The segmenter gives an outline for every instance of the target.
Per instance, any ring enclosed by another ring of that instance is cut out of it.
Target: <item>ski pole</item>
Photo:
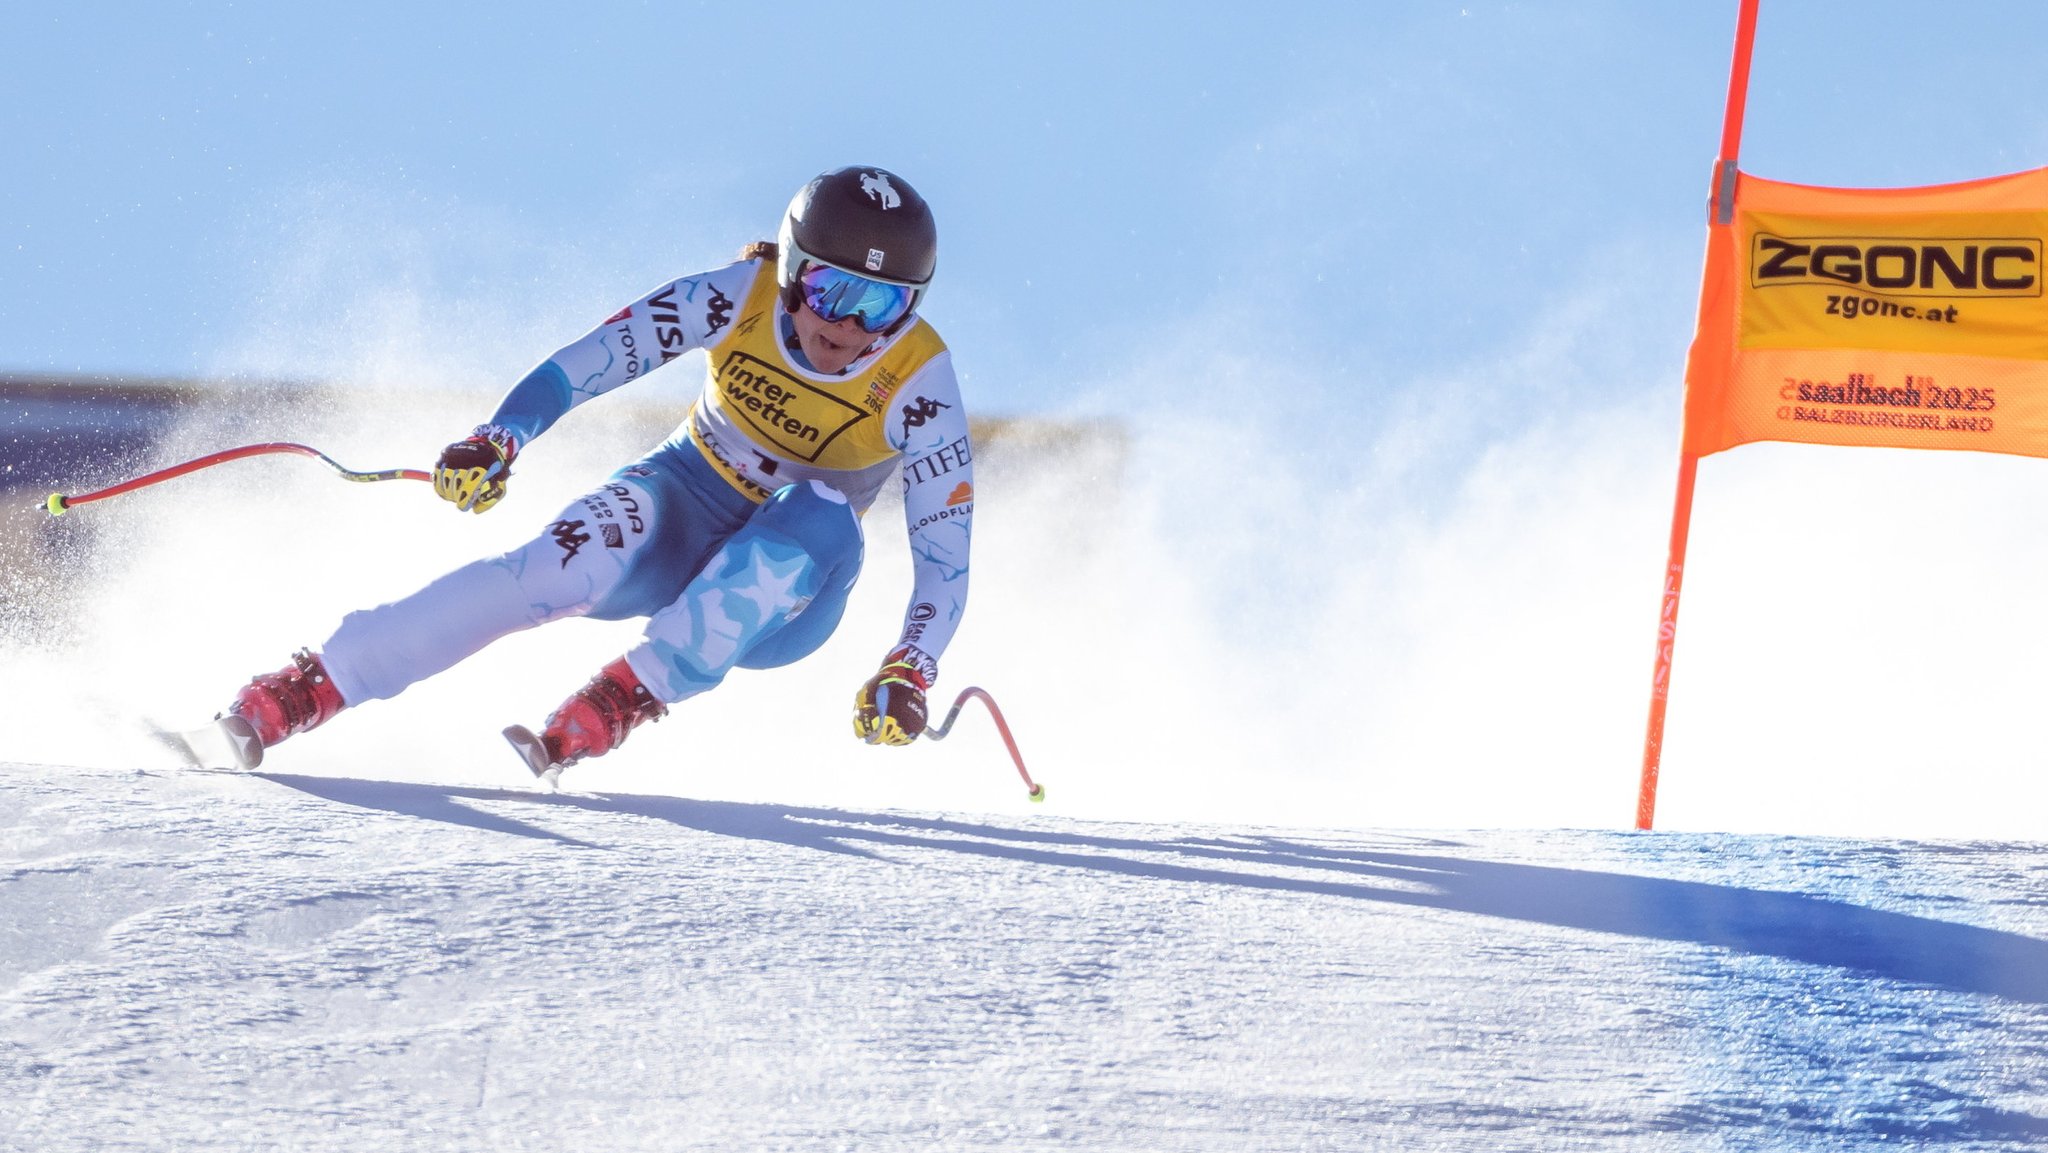
[[[423,470],[399,468],[374,471],[357,471],[346,468],[323,453],[306,445],[284,442],[269,442],[226,449],[140,476],[96,491],[75,495],[52,493],[44,506],[52,516],[60,516],[71,507],[119,495],[225,462],[257,455],[286,453],[315,457],[328,466],[344,479],[359,482],[373,482],[397,479],[432,481],[432,475]]]
[[[938,725],[926,728],[924,735],[935,740],[945,739],[969,698],[978,698],[984,703],[1006,745],[1018,771],[1029,791],[1029,797],[1034,802],[1043,802],[1045,794],[1043,786],[1035,783],[1028,772],[1004,717],[993,698],[982,688],[969,686],[961,691],[943,722]]]

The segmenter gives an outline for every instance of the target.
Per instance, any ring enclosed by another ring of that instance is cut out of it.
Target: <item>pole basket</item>
[[[925,729],[924,736],[934,740],[944,739],[948,735],[969,699],[978,699],[985,705],[1005,744],[1020,776],[1027,787],[1031,801],[1042,803],[1045,795],[1043,786],[1035,782],[1027,770],[1014,738],[1001,711],[992,697],[982,688],[970,686],[960,692],[943,722]]]

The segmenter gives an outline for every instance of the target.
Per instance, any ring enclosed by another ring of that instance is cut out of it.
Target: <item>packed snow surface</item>
[[[2048,1132],[2048,845],[1573,831],[1385,832],[1085,822],[1041,812],[970,816],[598,792],[546,792],[349,776],[0,765],[0,1149],[962,1150],[2042,1149]]]

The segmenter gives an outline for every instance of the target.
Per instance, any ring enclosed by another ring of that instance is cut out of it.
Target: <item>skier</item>
[[[563,768],[617,748],[632,730],[719,683],[732,667],[780,667],[815,651],[837,627],[863,559],[860,517],[892,477],[900,484],[915,567],[903,632],[855,697],[854,733],[871,744],[908,745],[926,726],[925,697],[965,606],[973,491],[968,424],[947,347],[918,311],[935,269],[936,231],[928,205],[902,178],[877,167],[847,167],[815,177],[788,204],[776,241],[750,244],[733,265],[667,282],[550,356],[509,390],[487,422],[443,451],[434,473],[435,492],[461,510],[482,514],[503,499],[516,457],[572,407],[638,379],[693,348],[708,352],[707,385],[675,432],[652,453],[610,475],[521,548],[456,569],[402,600],[346,615],[322,647],[246,685],[218,721],[245,767],[260,763],[264,750],[366,701],[391,697],[513,632],[571,616],[647,619],[643,640],[569,696],[536,733],[516,724],[504,732],[535,774],[553,783]]]

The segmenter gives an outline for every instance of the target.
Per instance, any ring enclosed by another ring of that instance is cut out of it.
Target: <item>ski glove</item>
[[[908,745],[925,730],[928,718],[925,696],[936,670],[929,658],[907,646],[891,653],[878,673],[864,684],[857,695],[854,722],[855,734],[869,744]]]
[[[493,506],[505,495],[511,464],[517,452],[516,438],[508,431],[496,425],[477,426],[471,436],[448,446],[441,454],[434,475],[434,487],[438,496],[455,504],[459,510],[481,513]]]

